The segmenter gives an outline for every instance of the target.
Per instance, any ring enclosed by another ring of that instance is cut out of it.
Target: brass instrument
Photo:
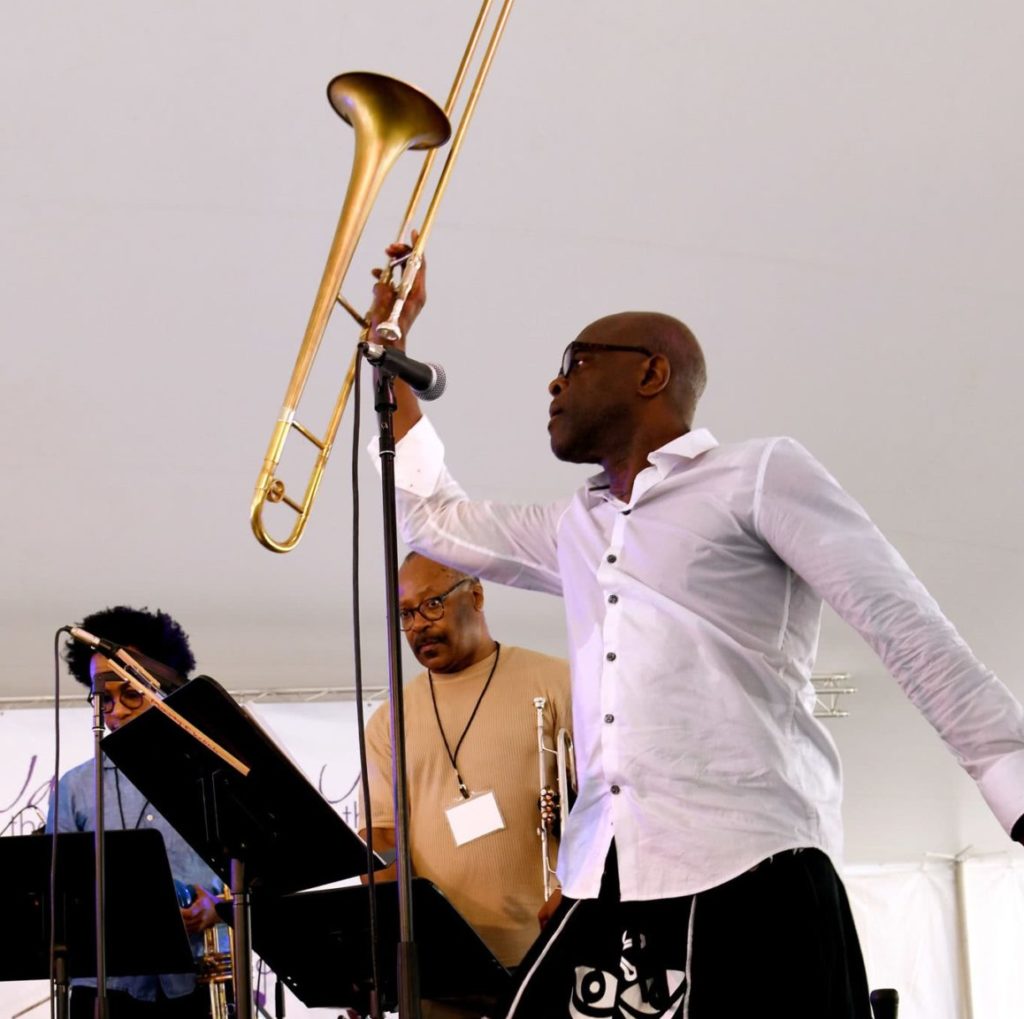
[[[415,88],[395,79],[372,73],[349,73],[333,78],[328,87],[328,98],[336,112],[353,127],[355,138],[353,169],[329,255],[284,400],[256,485],[249,513],[253,532],[264,547],[276,552],[289,552],[301,538],[327,463],[357,370],[360,351],[353,354],[326,431],[321,438],[296,420],[295,414],[335,303],[341,304],[366,331],[369,323],[341,296],[341,286],[380,186],[399,155],[407,149],[428,149],[397,239],[407,236],[438,148],[451,136],[450,117],[487,22],[493,0],[483,0],[444,110]],[[390,316],[377,330],[378,338],[393,342],[402,336],[397,321],[423,260],[423,252],[435,216],[514,1],[504,0],[494,25],[417,238],[397,283],[392,280],[392,264],[381,277],[395,289],[395,301]],[[316,459],[300,502],[287,496],[284,482],[276,476],[285,441],[293,428],[316,447]],[[283,502],[298,514],[289,536],[279,540],[270,536],[262,522],[265,504]]]
[[[233,976],[232,971],[233,943],[233,932],[230,926],[219,924],[203,931],[203,956],[198,960],[199,970],[197,983],[208,987],[210,999],[210,1019],[230,1019],[234,1014]]]
[[[535,697],[533,701],[536,711],[540,823],[537,830],[541,840],[543,887],[545,901],[550,898],[555,870],[551,862],[556,821],[559,834],[564,830],[564,823],[570,807],[570,793],[575,793],[577,786],[574,751],[571,737],[564,727],[553,733],[555,746],[549,747],[546,742],[544,713],[547,701],[542,697]],[[555,758],[556,781],[554,787],[549,780],[549,765],[551,755]]]
[[[230,1019],[234,1014],[233,976],[232,971],[233,943],[233,932],[229,925],[219,923],[202,931],[203,948],[202,955],[197,958],[197,985],[208,987],[210,1002],[210,1019]],[[197,887],[174,879],[174,885],[179,906],[184,909],[192,905],[198,896]],[[230,900],[230,891],[225,888],[223,895]]]

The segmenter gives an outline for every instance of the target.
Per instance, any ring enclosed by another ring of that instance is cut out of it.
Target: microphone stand
[[[94,761],[95,778],[94,787],[95,811],[94,835],[95,897],[96,990],[94,1019],[107,1019],[108,1013],[106,952],[105,931],[106,927],[105,906],[105,838],[103,753],[101,743],[105,729],[103,711],[106,680],[94,676],[92,690]]]
[[[398,1011],[402,1019],[421,1019],[418,956],[413,934],[411,857],[408,842],[408,826],[409,812],[406,763],[400,632],[398,614],[398,553],[395,490],[393,414],[397,408],[392,374],[378,365],[374,370],[375,409],[378,415],[383,508],[388,666],[397,878],[400,941],[398,946],[397,967]]]
[[[95,816],[94,833],[96,978],[97,984],[93,1019],[108,1019],[109,1007],[107,992],[105,877],[106,870],[104,772],[101,742],[105,732],[104,705],[106,681],[100,672],[92,678],[93,712],[92,726],[94,749],[94,788]],[[132,685],[143,690],[149,698],[154,696],[137,677],[132,675],[115,659],[110,659],[112,669]],[[149,680],[153,680],[131,657],[125,654],[128,669],[140,671]]]
[[[92,646],[108,656],[109,669],[142,696],[150,706],[157,709],[243,777],[249,774],[250,768],[166,704],[159,694],[161,684],[122,647],[111,644],[75,628],[70,628],[71,637]],[[108,1019],[108,1000],[106,995],[105,922],[103,877],[105,872],[102,750],[100,744],[104,730],[102,696],[105,681],[101,680],[98,687],[93,677],[94,753],[96,774],[95,794],[97,819],[95,824],[96,892],[97,996],[94,1019]],[[237,1019],[252,1019],[251,961],[249,908],[250,898],[243,859],[231,859],[231,890],[235,901],[232,963]]]

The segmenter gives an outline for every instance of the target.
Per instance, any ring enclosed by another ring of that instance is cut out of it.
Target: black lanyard
[[[487,679],[466,725],[457,743],[453,754],[446,737],[440,717],[434,690],[432,672],[428,669],[428,678],[434,711],[440,733],[448,756],[456,775],[460,794],[466,799],[470,798],[470,793],[463,780],[456,763],[459,750],[474,720],[483,698],[494,676],[500,656],[500,644],[495,641],[495,657]]]
[[[118,808],[123,831],[127,829],[127,827],[122,800],[119,778],[119,769],[114,767],[115,779],[115,784]],[[135,830],[140,827],[144,814],[149,804],[149,800],[147,798],[144,802],[134,826]]]

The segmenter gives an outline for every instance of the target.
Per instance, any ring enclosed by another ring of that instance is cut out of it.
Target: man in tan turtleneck
[[[518,647],[501,645],[491,637],[484,612],[484,592],[479,580],[414,553],[405,560],[399,574],[400,621],[414,655],[426,670],[404,686],[410,824],[409,840],[413,872],[438,886],[504,965],[515,966],[539,932],[538,917],[544,904],[538,825],[538,761],[535,698],[544,697],[547,740],[561,728],[571,729],[568,665],[562,660]],[[394,847],[389,711],[385,703],[372,716],[367,727],[374,848],[379,851]]]

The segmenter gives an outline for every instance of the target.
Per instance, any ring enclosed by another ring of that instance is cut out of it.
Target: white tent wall
[[[860,935],[871,986],[896,988],[901,995],[900,1019],[1009,1019],[1020,1014],[1024,991],[1024,887],[1024,863],[1017,854],[1003,853],[972,856],[968,847],[959,859],[927,854],[914,863],[849,865],[842,872]],[[955,872],[959,866],[963,883],[962,906],[958,900]]]
[[[843,875],[860,936],[871,987],[894,987],[901,996],[900,1019],[966,1019],[961,1009],[964,1000],[959,957],[959,930],[957,920],[957,903],[951,866],[928,862],[919,864],[859,865],[845,868]]]
[[[849,864],[843,872],[861,938],[871,987],[896,987],[901,995],[901,1019],[966,1019],[953,861],[929,856],[922,852],[916,861],[896,864]],[[999,854],[964,860],[965,918],[975,1019],[1017,1019],[1024,994],[1024,972],[1017,962],[1024,954],[1024,861],[1016,854]],[[354,703],[341,701],[305,703],[250,703],[253,714],[348,822],[353,823],[357,804],[354,785],[359,769]],[[53,759],[53,712],[42,708],[0,711],[0,828],[8,835],[28,833],[45,813]],[[78,706],[61,712],[61,772],[91,756],[91,714]],[[46,995],[46,986],[33,983],[0,984],[0,1019],[4,1019]],[[309,1010],[290,998],[288,1016],[302,1016]],[[784,1000],[785,988],[770,988],[765,991]]]
[[[1021,1015],[1024,1000],[1024,861],[1018,855],[995,854],[966,860],[964,869],[967,921],[968,954],[972,984],[972,997],[975,1019]]]

